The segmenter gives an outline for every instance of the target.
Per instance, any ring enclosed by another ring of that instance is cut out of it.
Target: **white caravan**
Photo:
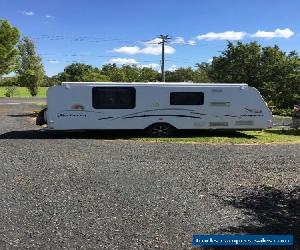
[[[41,111],[37,119],[37,125],[47,124],[50,130],[68,130],[145,129],[151,136],[168,136],[176,129],[219,129],[248,130],[264,129],[272,126],[272,115],[258,90],[245,84],[222,84],[216,83],[210,84],[188,83],[119,83],[97,82],[65,82],[60,85],[48,88],[47,97],[47,109]]]

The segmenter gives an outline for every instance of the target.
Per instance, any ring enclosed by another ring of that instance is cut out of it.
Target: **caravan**
[[[191,129],[195,130],[212,129],[254,130],[272,127],[272,115],[258,90],[245,84],[221,84],[217,83],[211,84],[185,83],[119,83],[97,82],[87,82],[81,83],[65,82],[60,85],[48,88],[47,97],[47,108],[40,113],[37,119],[37,125],[47,124],[49,130],[83,130],[140,129],[145,130],[152,136],[167,136],[177,129]]]

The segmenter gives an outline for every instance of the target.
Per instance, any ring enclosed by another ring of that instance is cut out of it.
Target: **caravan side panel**
[[[66,130],[105,129],[143,129],[154,123],[162,122],[170,124],[179,129],[260,129],[269,127],[271,123],[272,117],[261,96],[257,90],[246,85],[214,86],[213,84],[203,86],[195,84],[190,84],[186,86],[180,85],[174,85],[170,86],[161,84],[160,86],[131,84],[122,85],[115,85],[118,87],[134,88],[135,98],[135,105],[128,108],[114,109],[116,108],[97,108],[93,103],[93,89],[98,88],[113,88],[113,84],[95,85],[85,85],[57,86],[49,88],[48,93],[48,105],[47,118],[49,129]],[[203,102],[186,102],[190,105],[182,105],[171,101],[172,93],[203,93]]]

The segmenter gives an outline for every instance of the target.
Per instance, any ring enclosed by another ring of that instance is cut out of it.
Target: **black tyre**
[[[169,124],[165,123],[155,123],[157,124],[153,124],[146,129],[147,134],[152,137],[167,137],[173,135],[175,128]]]

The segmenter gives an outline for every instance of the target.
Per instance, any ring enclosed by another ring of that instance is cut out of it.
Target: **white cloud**
[[[258,30],[254,35],[253,33],[252,37],[261,38],[283,38],[287,39],[294,35],[294,32],[288,28],[284,29],[277,29],[274,31],[266,31]]]
[[[56,64],[60,62],[57,60],[48,60],[48,62],[52,64]]]
[[[131,55],[138,54],[158,55],[162,54],[161,53],[161,46],[159,45],[148,45],[147,43],[147,46],[143,48],[141,48],[137,46],[125,46],[118,48],[113,49],[112,52]],[[168,54],[172,54],[175,52],[175,48],[172,47],[168,45],[166,45],[165,48],[165,53]]]
[[[185,44],[185,41],[183,37],[177,37],[170,43],[175,44]]]
[[[171,54],[175,53],[176,50],[174,50],[176,49],[170,46],[166,45],[165,48],[165,53],[167,54]]]
[[[135,59],[131,58],[113,58],[109,60],[110,61],[108,62],[113,64],[114,63],[120,65],[129,65],[138,64],[138,63]]]
[[[141,48],[138,53],[146,54],[151,55],[160,55],[161,53],[161,46],[153,45],[154,46],[150,46],[143,48]],[[167,53],[166,50],[166,45],[165,48],[165,53]]]
[[[111,50],[114,52],[125,54],[127,54],[131,55],[139,53],[140,49],[138,46],[125,46]]]
[[[186,40],[182,37],[176,37],[172,42],[171,40],[171,44],[186,45],[192,45],[192,46],[196,44],[196,41],[195,40],[191,40],[185,41]]]
[[[283,38],[287,39],[294,35],[294,33],[291,29],[287,28],[283,29],[277,29],[273,31],[267,31],[259,30],[255,33],[254,34],[250,34],[245,32],[227,31],[219,33],[211,32],[197,36],[197,39],[202,40],[241,40],[247,36],[248,37],[263,38]]]
[[[192,46],[196,44],[196,41],[194,40],[188,40],[187,43],[188,45],[192,45]]]
[[[213,58],[209,58],[207,62],[210,63],[213,61]]]
[[[161,38],[157,38],[141,43],[145,46],[144,47],[138,46],[125,46],[111,50],[110,52],[114,52],[119,53],[131,55],[139,54],[154,55],[160,55],[161,53],[162,48],[161,47]],[[165,53],[167,54],[171,54],[175,53],[176,49],[169,45],[165,45]]]
[[[148,64],[142,64],[138,67],[145,68],[151,68],[155,70],[159,68],[160,65],[155,63],[150,63]]]
[[[151,55],[159,55],[161,54],[161,50],[162,50],[161,46],[157,45],[152,45],[154,46],[150,46],[140,49],[139,53]],[[168,45],[165,45],[165,54],[173,54],[175,52],[175,48],[172,47]]]
[[[226,31],[224,32],[219,33],[211,32],[201,35],[199,35],[196,37],[200,40],[242,40],[246,35],[246,33],[244,32]]]
[[[174,71],[179,67],[177,65],[173,65],[167,70],[170,71]]]
[[[33,16],[35,13],[32,11],[23,11],[22,14],[28,16]]]
[[[158,45],[162,42],[162,39],[160,38],[155,38],[146,42],[143,43],[147,46]]]
[[[44,16],[48,19],[54,18],[54,16],[50,15],[49,15]]]

